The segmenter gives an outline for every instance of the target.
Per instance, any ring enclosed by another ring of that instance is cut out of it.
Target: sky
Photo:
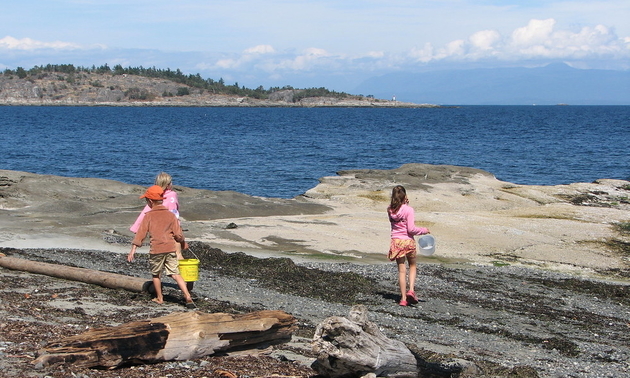
[[[0,69],[31,68],[37,65],[64,64],[87,67],[103,65],[179,69],[183,72],[252,88],[292,86],[296,88],[320,87],[347,92],[368,78],[394,72],[424,72],[433,70],[505,67],[535,67],[562,61],[575,68],[590,69],[630,70],[630,0],[480,0],[150,0],[23,0],[4,2],[0,10]]]

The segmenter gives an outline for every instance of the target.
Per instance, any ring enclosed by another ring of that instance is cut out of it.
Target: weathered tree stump
[[[113,368],[117,366],[177,360],[187,360],[229,351],[235,349],[245,349],[282,343],[290,340],[293,332],[297,329],[295,317],[281,311],[262,311],[239,315],[220,313],[209,314],[198,311],[173,313],[163,317],[127,323],[114,327],[95,329],[48,344],[42,351],[40,356],[32,362],[38,368],[60,364],[71,364],[83,367]]]
[[[319,324],[315,332],[313,343],[313,351],[318,354],[316,361],[312,364],[312,368],[321,375],[334,378],[339,377],[360,377],[372,372],[378,376],[416,377],[418,373],[417,361],[413,354],[402,342],[389,339],[380,331],[376,325],[367,319],[367,309],[360,304],[352,308],[347,319],[342,317],[329,317]]]

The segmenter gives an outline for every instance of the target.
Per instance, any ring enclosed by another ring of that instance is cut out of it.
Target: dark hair
[[[396,185],[392,190],[391,200],[389,208],[392,213],[396,213],[405,202],[406,196],[406,191],[404,187],[400,185]]]

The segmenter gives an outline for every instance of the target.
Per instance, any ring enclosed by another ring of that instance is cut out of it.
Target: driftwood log
[[[233,350],[258,348],[290,341],[293,332],[297,329],[295,317],[281,311],[262,311],[239,315],[220,313],[209,314],[198,311],[172,313],[163,317],[127,323],[114,327],[95,329],[48,344],[32,363],[38,368],[61,364],[71,364],[82,367],[114,368],[119,366],[177,360],[187,360]]]
[[[313,350],[317,355],[316,361],[312,363],[312,368],[323,376],[335,378],[340,377],[360,377],[373,372],[378,376],[417,377],[419,371],[416,359],[409,349],[401,342],[387,338],[374,323],[368,321],[367,310],[364,305],[356,305],[351,310],[347,319],[342,317],[329,317],[319,324],[316,329],[313,341]]]
[[[290,340],[293,332],[297,329],[295,317],[281,311],[262,311],[239,315],[220,313],[209,314],[197,311],[193,312],[174,313],[163,317],[128,323],[115,327],[95,329],[48,344],[33,362],[39,368],[59,364],[72,364],[83,367],[94,367],[109,368],[140,363],[151,363],[174,360],[186,360],[239,349],[252,349],[285,342]],[[0,267],[89,283],[109,288],[120,289],[136,292],[145,292],[152,290],[152,282],[144,279],[89,269],[52,264],[10,257],[0,254]]]
[[[11,257],[0,254],[0,267],[16,270],[26,271],[31,273],[42,274],[54,277],[94,284],[107,288],[122,289],[134,292],[146,292],[152,289],[152,281],[137,277],[134,277],[90,269],[74,267],[28,260],[19,258]]]

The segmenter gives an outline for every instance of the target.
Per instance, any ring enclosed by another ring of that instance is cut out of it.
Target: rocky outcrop
[[[524,186],[500,181],[487,172],[465,167],[417,164],[408,164],[392,170],[352,170],[339,172],[337,176],[323,177],[317,186],[292,199],[262,198],[229,191],[213,191],[176,186],[182,207],[181,214],[187,239],[208,242],[226,251],[248,251],[279,256],[314,256],[366,261],[381,261],[388,246],[390,225],[385,214],[392,186],[405,185],[410,202],[415,209],[417,226],[428,227],[437,241],[436,258],[446,261],[469,261],[482,264],[516,264],[563,271],[605,272],[629,276],[630,182],[621,180],[598,180],[594,182],[552,186]],[[145,190],[141,186],[94,178],[73,178],[0,170],[0,246],[51,245],[51,229],[65,237],[102,241],[103,233],[131,236],[128,230],[143,206],[139,196]]]
[[[301,90],[284,90],[273,93],[268,99],[258,99],[213,93],[204,89],[190,87],[170,80],[131,75],[117,75],[86,72],[79,72],[74,74],[52,73],[44,73],[37,76],[21,79],[15,76],[0,75],[0,105],[7,105],[104,106],[170,106],[259,107],[435,107],[437,105],[408,103],[376,99],[360,96],[348,96],[344,98],[324,97],[309,97],[294,102],[294,95]]]

